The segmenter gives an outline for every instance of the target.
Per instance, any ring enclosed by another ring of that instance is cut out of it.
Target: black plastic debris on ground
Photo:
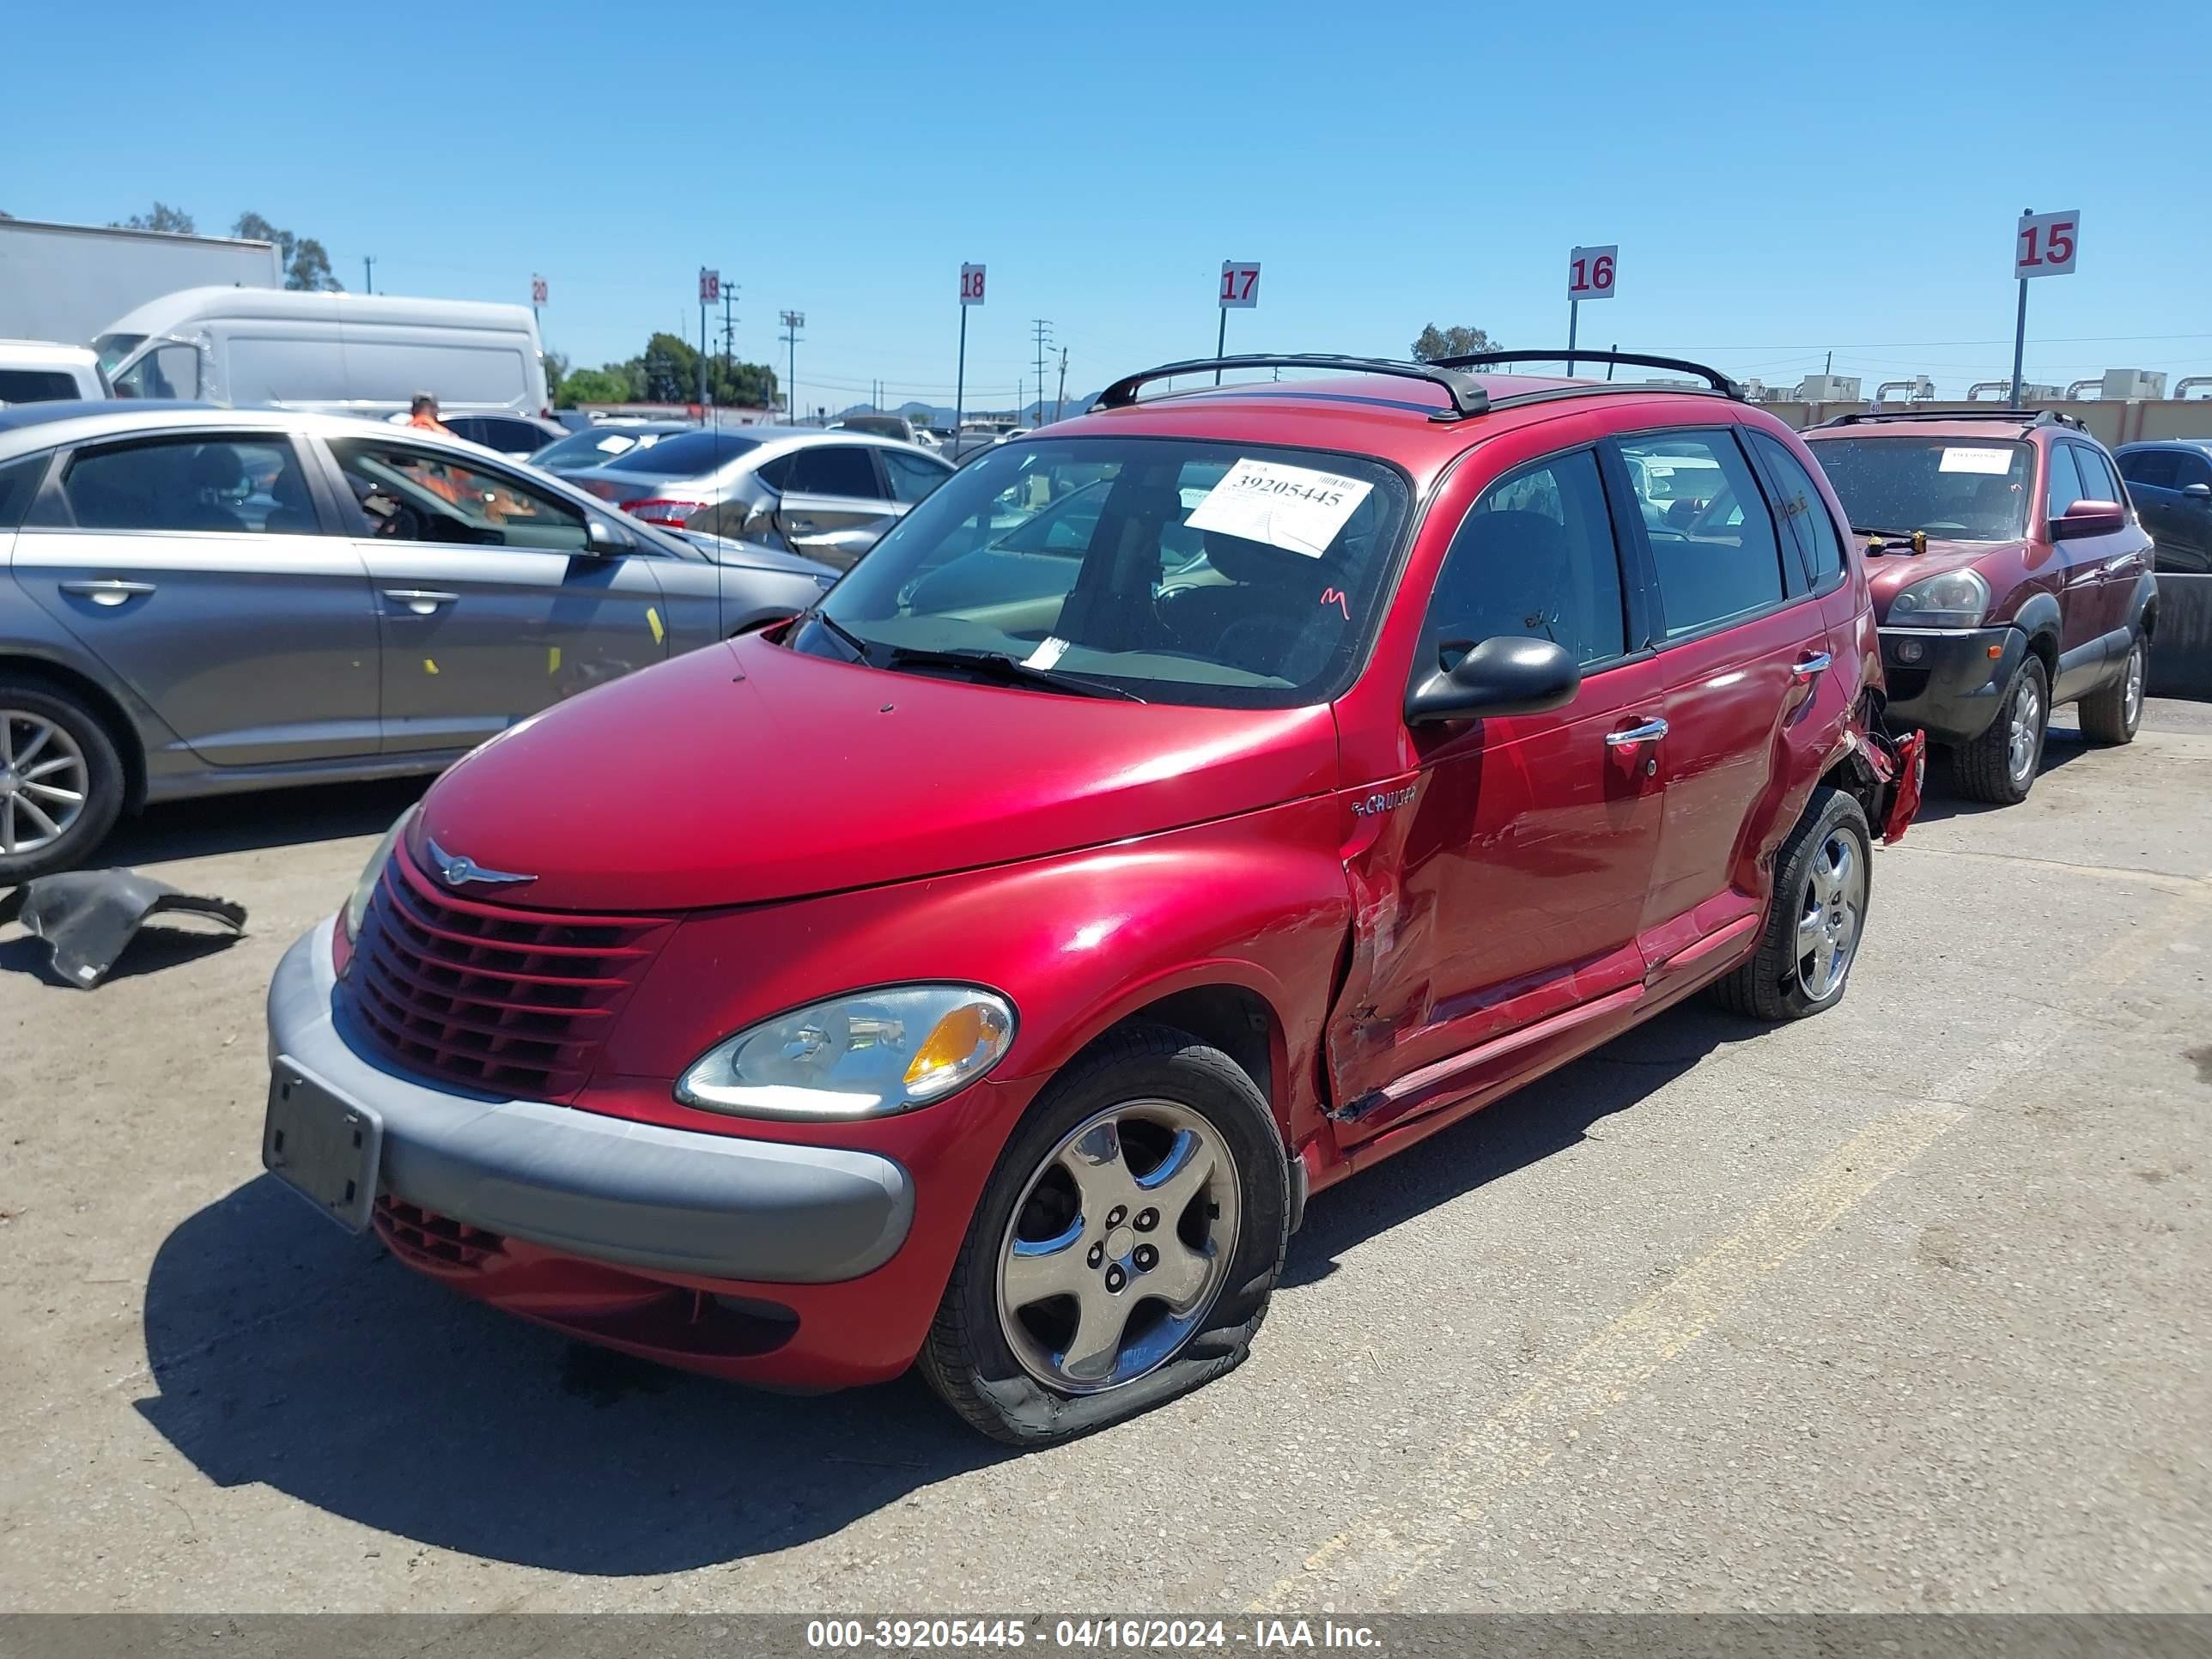
[[[155,916],[168,915],[207,919],[225,927],[234,935],[242,934],[246,914],[243,906],[219,898],[189,894],[130,870],[65,872],[38,878],[25,885],[11,902],[26,930],[51,945],[53,970],[67,983],[88,991],[102,983],[143,924]]]

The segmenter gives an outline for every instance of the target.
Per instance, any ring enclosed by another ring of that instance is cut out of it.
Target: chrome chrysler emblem
[[[472,883],[492,884],[517,884],[534,881],[534,875],[502,872],[486,868],[477,864],[472,859],[448,853],[432,840],[426,840],[426,848],[441,878],[451,887]]]

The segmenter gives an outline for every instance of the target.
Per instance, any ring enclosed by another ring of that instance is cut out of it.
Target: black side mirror
[[[1572,700],[1580,686],[1580,666],[1573,655],[1555,641],[1521,636],[1498,636],[1474,646],[1450,669],[1439,669],[1416,685],[1407,698],[1405,715],[1410,725],[1485,717],[1540,713],[1561,708]]]

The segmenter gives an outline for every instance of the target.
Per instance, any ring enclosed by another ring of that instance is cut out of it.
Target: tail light
[[[611,501],[617,501],[619,495],[621,486],[611,481],[600,479],[586,479],[578,481],[586,491],[600,499]]]
[[[708,503],[694,500],[663,498],[643,498],[619,502],[622,510],[649,524],[678,529],[684,528],[691,514],[706,507]]]

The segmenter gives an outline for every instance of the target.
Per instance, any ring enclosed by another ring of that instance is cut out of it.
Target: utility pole
[[[726,284],[722,289],[722,299],[725,313],[723,331],[723,351],[726,370],[733,372],[734,298],[736,284]]]
[[[1065,398],[1065,387],[1068,354],[1067,349],[1062,346],[1059,372],[1058,391],[1055,399],[1055,423],[1061,418]]]
[[[1036,384],[1039,420],[1042,424],[1042,388],[1045,377],[1045,356],[1048,344],[1051,325],[1049,319],[1036,319],[1032,324],[1036,357]]]
[[[780,315],[785,331],[784,338],[788,349],[788,375],[786,391],[787,416],[794,426],[799,422],[799,407],[796,398],[795,345],[802,337],[798,331],[805,325],[805,313],[785,309]]]
[[[375,262],[375,256],[363,256],[364,273],[364,293],[374,294],[373,279],[373,267]]]

